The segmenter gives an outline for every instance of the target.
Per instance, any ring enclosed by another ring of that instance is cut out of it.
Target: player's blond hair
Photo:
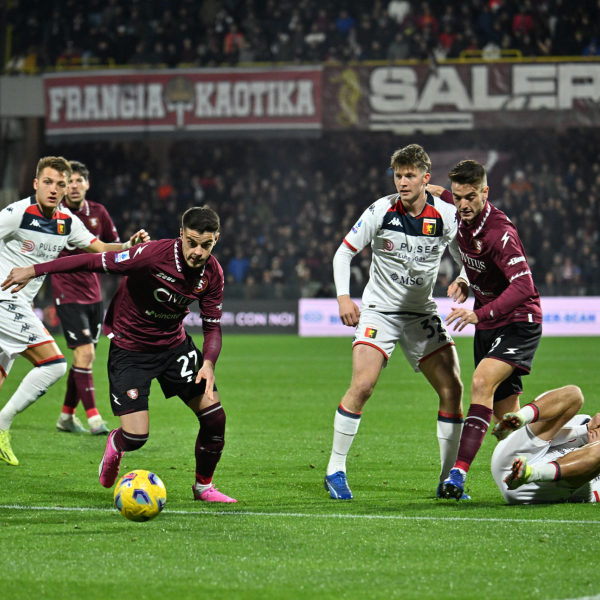
[[[67,179],[71,179],[72,171],[69,161],[62,157],[47,156],[40,159],[36,169],[36,178],[39,179],[42,173],[45,168],[50,168],[66,175]]]
[[[487,186],[487,176],[485,167],[476,161],[468,159],[460,162],[452,169],[448,175],[450,181],[461,185],[464,184],[473,186],[477,189],[482,190]]]
[[[425,173],[431,173],[431,161],[428,155],[420,145],[416,144],[411,144],[394,152],[391,158],[391,166],[393,170],[400,167],[413,166]]]

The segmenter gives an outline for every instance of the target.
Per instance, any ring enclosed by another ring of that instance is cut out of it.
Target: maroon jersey
[[[204,338],[203,350],[204,358],[216,363],[221,347],[221,323],[224,279],[222,267],[212,255],[201,269],[191,269],[184,260],[181,248],[181,238],[146,242],[124,251],[65,257],[37,265],[36,275],[47,273],[70,273],[82,271],[101,272],[125,275],[108,309],[104,325],[104,332],[118,347],[135,352],[157,352],[177,346],[184,341],[186,336],[182,321],[189,312],[188,306],[198,299],[202,317]]]
[[[457,237],[462,260],[475,298],[474,311],[479,321],[475,328],[482,330],[491,329],[515,322],[527,322],[542,323],[542,313],[539,293],[533,282],[530,268],[527,262],[525,251],[517,233],[517,229],[504,213],[487,201],[482,211],[472,225],[467,225],[460,217],[458,213],[459,225]],[[447,202],[453,202],[451,193],[446,190],[442,195],[442,199]]]
[[[54,274],[51,278],[54,298],[57,305],[70,303],[87,304],[96,303],[102,301],[99,278],[96,273],[88,272],[81,272],[68,274]],[[99,239],[106,243],[120,242],[116,228],[104,206],[95,202],[84,200],[79,210],[69,208],[64,201],[60,204],[65,206],[82,221],[86,228]],[[59,257],[71,256],[85,253],[85,250],[80,249],[67,245],[65,249],[60,253]]]

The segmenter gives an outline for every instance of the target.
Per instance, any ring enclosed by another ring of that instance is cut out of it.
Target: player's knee
[[[42,364],[37,366],[45,376],[48,386],[53,384],[66,374],[67,370],[67,364],[65,359],[62,357],[51,362]]]
[[[93,363],[95,356],[94,346],[91,344],[83,346],[75,347],[74,356],[74,366],[82,368],[90,368]]]
[[[578,411],[583,405],[584,403],[584,398],[583,394],[581,390],[578,386],[574,385],[569,385],[564,388],[565,392],[569,395],[572,404],[576,406]]]
[[[471,387],[471,396],[488,395],[492,393],[492,387],[489,381],[486,377],[475,374],[473,377]]]
[[[351,391],[357,398],[363,402],[366,402],[371,396],[374,390],[375,384],[367,379],[358,379],[352,382]]]

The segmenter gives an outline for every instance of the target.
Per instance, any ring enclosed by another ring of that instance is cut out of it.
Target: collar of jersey
[[[488,199],[481,212],[478,216],[476,220],[471,225],[467,224],[461,219],[460,227],[467,229],[471,233],[472,237],[476,237],[480,233],[483,228],[488,217],[491,212],[492,206]]]
[[[87,199],[84,199],[83,203],[79,209],[74,209],[68,206],[68,205],[65,200],[61,201],[62,202],[58,205],[68,209],[75,214],[82,212],[85,208],[85,216],[89,216],[90,212],[89,209],[89,205]]]
[[[185,280],[186,276],[186,273],[193,273],[194,277],[201,278],[204,274],[208,263],[211,257],[210,256],[198,274],[196,274],[196,270],[188,266],[184,259],[182,249],[181,238],[177,238],[175,241],[175,257],[176,267],[179,273],[183,273],[182,274]]]
[[[39,215],[39,217],[47,221],[51,221],[60,218],[59,214],[60,202],[57,206],[53,213],[52,217],[46,217],[42,211],[41,211],[36,199],[35,195],[30,196],[30,205],[35,206]]]
[[[426,191],[426,202],[421,213],[415,217],[408,213],[404,207],[399,196],[396,204],[396,212],[400,215],[405,215],[410,218],[416,220],[422,218],[426,210],[428,205],[434,206],[434,201],[433,197],[430,193]]]

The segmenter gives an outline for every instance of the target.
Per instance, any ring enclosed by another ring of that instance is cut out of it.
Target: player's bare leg
[[[460,370],[458,358],[454,346],[450,345],[437,352],[420,363],[420,369],[439,396],[439,409],[437,423],[437,435],[440,449],[441,467],[437,496],[441,497],[441,485],[448,476],[450,471],[456,460],[463,425],[462,402],[463,387],[460,377]]]
[[[214,392],[211,400],[205,393],[193,399],[187,404],[199,420],[200,427],[195,446],[196,467],[195,472],[195,483],[192,487],[195,500],[226,503],[234,503],[238,501],[227,496],[218,490],[212,482],[214,473],[223,451],[226,419],[225,412],[221,404],[218,392]]]
[[[493,408],[494,412],[493,417],[494,423],[496,424],[502,419],[505,414],[510,413],[514,413],[519,410],[520,406],[519,394],[514,394],[502,400],[493,403]]]
[[[514,366],[499,360],[486,358],[480,362],[475,371],[472,379],[471,394],[471,404],[463,428],[456,463],[451,470],[450,475],[443,483],[443,492],[446,497],[460,499],[463,493],[466,475],[482,443],[491,421],[493,413],[493,402],[494,394],[499,385],[514,371]]]
[[[149,435],[149,410],[142,410],[120,416],[121,427],[110,432],[103,457],[99,466],[99,479],[102,486],[108,488],[113,486],[118,477],[121,460],[124,452],[131,452],[139,449],[147,442]]]
[[[352,499],[352,494],[348,486],[346,478],[346,459],[352,443],[360,425],[361,415],[364,406],[372,394],[384,363],[385,357],[377,348],[363,344],[357,344],[353,349],[353,373],[350,387],[342,399],[335,416],[334,423],[334,435],[332,451],[326,472],[325,481],[325,487],[330,493],[332,499]]]
[[[95,357],[95,351],[94,344],[90,343],[73,348],[73,362],[68,376],[66,392],[61,414],[57,422],[57,430],[68,432],[85,432],[85,430],[75,415],[75,411],[80,399],[83,403],[90,428],[90,434],[95,435],[108,434],[109,431],[96,406],[92,368]]]
[[[27,349],[21,354],[35,366],[24,378],[16,391],[0,412],[0,459],[12,465],[18,465],[18,461],[12,451],[9,430],[15,416],[23,411],[41,396],[46,393],[47,389],[66,373],[66,362],[60,350],[54,341],[50,341]]]

